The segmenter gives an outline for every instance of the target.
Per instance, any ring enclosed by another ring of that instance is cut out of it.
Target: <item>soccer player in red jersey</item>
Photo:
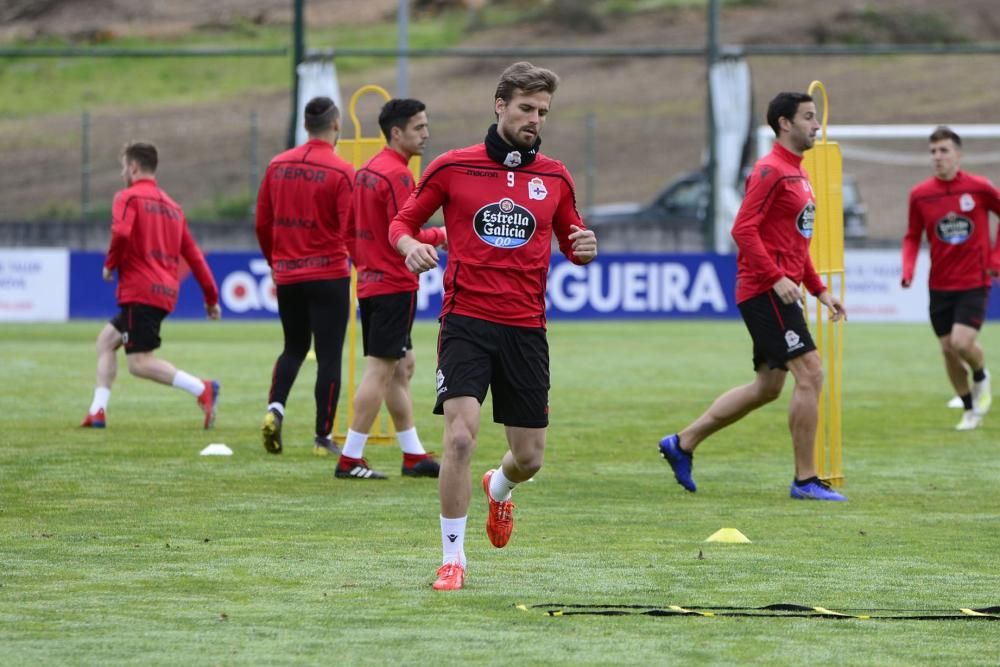
[[[909,197],[909,222],[902,248],[902,287],[911,287],[921,239],[926,234],[930,244],[929,308],[932,327],[938,338],[948,377],[963,405],[963,415],[956,430],[976,429],[992,402],[989,374],[985,367],[984,351],[976,339],[983,323],[991,284],[1000,269],[1000,237],[994,249],[990,247],[989,211],[1000,215],[1000,193],[988,179],[960,170],[961,139],[952,129],[941,125],[928,137],[935,175],[914,186]]]
[[[354,396],[354,414],[335,473],[335,477],[350,479],[386,479],[385,475],[370,468],[363,457],[369,431],[384,400],[389,411],[403,455],[402,475],[416,477],[438,477],[439,465],[423,448],[414,423],[410,384],[415,368],[415,359],[411,337],[419,280],[416,274],[410,272],[388,240],[388,225],[414,188],[414,178],[407,164],[413,156],[422,154],[430,133],[425,105],[416,99],[392,99],[382,107],[378,122],[387,142],[387,146],[357,171],[355,182],[353,204],[354,230],[352,256],[358,276],[357,291],[361,316],[363,348],[366,359],[365,371]],[[419,240],[438,247],[445,243],[446,235],[443,226],[418,231]]]
[[[191,235],[182,208],[157,185],[155,174],[158,164],[158,151],[152,144],[136,142],[126,145],[121,157],[122,175],[126,188],[116,193],[113,203],[110,245],[102,271],[104,280],[111,281],[118,272],[116,298],[121,312],[102,329],[97,338],[97,365],[95,394],[82,427],[104,428],[111,388],[117,373],[117,349],[124,346],[129,371],[132,375],[179,388],[195,396],[204,414],[203,427],[208,430],[214,423],[220,386],[217,381],[197,378],[156,357],[153,352],[160,346],[160,327],[163,320],[175,308],[180,284],[179,273],[182,259],[189,266],[202,290],[208,319],[219,319],[221,315],[216,284],[202,253]]]
[[[480,409],[488,389],[492,392],[494,421],[504,425],[509,449],[496,469],[487,471],[482,480],[488,503],[487,534],[494,547],[505,547],[512,531],[514,506],[510,499],[514,486],[531,478],[542,466],[548,420],[549,356],[545,325],[545,295],[553,234],[566,258],[577,264],[587,264],[598,254],[595,233],[585,228],[576,209],[574,183],[564,164],[539,153],[540,135],[559,80],[553,72],[520,61],[505,69],[496,88],[494,107],[497,123],[489,128],[485,142],[443,153],[428,166],[417,188],[390,225],[389,236],[410,270],[417,274],[438,266],[438,255],[433,245],[419,240],[419,229],[443,205],[449,250],[440,323],[435,414],[444,414],[444,451],[439,478],[443,564],[432,587],[439,590],[462,589],[465,573],[464,535],[471,492],[470,465],[480,424]]]
[[[794,452],[795,476],[790,488],[791,498],[842,501],[847,499],[815,476],[814,444],[818,423],[818,404],[822,383],[821,359],[808,330],[803,311],[801,283],[831,311],[832,321],[847,317],[842,302],[827,290],[810,261],[809,250],[815,215],[815,202],[809,179],[801,164],[804,151],[813,146],[819,125],[814,102],[808,94],[780,92],[769,104],[767,120],[777,137],[773,150],[756,164],[747,180],[746,194],[731,231],[738,250],[736,300],[753,342],[754,382],[736,387],[719,396],[704,414],[680,432],[662,438],[658,449],[670,464],[678,482],[691,493],[697,490],[691,474],[693,450],[706,438],[780,396],[789,370],[796,381],[789,407],[789,424]]]
[[[285,345],[274,366],[262,434],[264,447],[269,453],[280,454],[283,448],[281,433],[287,399],[312,340],[317,360],[317,376],[314,391],[316,409],[314,455],[340,455],[330,436],[340,390],[341,358],[350,305],[350,274],[347,245],[354,174],[353,167],[333,152],[339,130],[339,110],[329,97],[315,97],[306,104],[304,124],[310,139],[304,144],[281,153],[271,160],[259,189],[256,210],[256,232],[261,249],[273,273]]]

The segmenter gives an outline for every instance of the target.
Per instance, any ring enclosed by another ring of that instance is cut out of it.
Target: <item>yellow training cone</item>
[[[752,543],[749,539],[737,529],[733,528],[721,528],[710,536],[704,541],[708,542],[737,543]]]

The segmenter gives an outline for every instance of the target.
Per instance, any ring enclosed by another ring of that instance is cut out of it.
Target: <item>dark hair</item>
[[[813,97],[805,93],[781,92],[769,103],[767,114],[767,122],[774,132],[776,136],[780,136],[780,129],[779,118],[785,118],[791,121],[797,112],[800,104],[813,101]]]
[[[426,109],[426,105],[417,99],[401,99],[395,98],[390,100],[382,107],[378,119],[379,126],[387,142],[391,140],[391,128],[396,127],[405,130],[406,126],[411,118]]]
[[[502,73],[495,92],[495,99],[501,99],[509,103],[517,89],[525,93],[547,92],[554,95],[560,78],[550,70],[534,66],[530,62],[520,61],[509,66]]]
[[[305,129],[311,134],[321,133],[327,131],[334,122],[339,119],[339,111],[335,103],[330,97],[320,96],[311,99],[306,105],[304,111],[304,121]]]
[[[158,165],[158,155],[156,147],[150,143],[138,142],[131,142],[126,144],[122,151],[122,155],[125,159],[127,163],[133,162],[137,163],[144,172],[151,173],[155,173]]]
[[[950,139],[955,145],[955,146],[960,148],[963,145],[961,139],[957,133],[947,126],[941,125],[936,128],[929,137],[929,143],[933,143],[948,140]]]

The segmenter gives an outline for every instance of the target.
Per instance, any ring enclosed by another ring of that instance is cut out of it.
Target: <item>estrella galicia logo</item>
[[[953,212],[949,212],[935,224],[935,232],[938,238],[945,243],[952,245],[961,244],[970,238],[972,234],[974,226],[972,221],[968,218],[957,214]]]
[[[813,234],[816,210],[814,201],[809,201],[800,213],[796,221],[797,228],[800,234],[807,239],[810,239]]]
[[[530,240],[536,229],[536,222],[532,213],[527,209],[517,204],[511,198],[504,198],[497,202],[488,204],[477,211],[473,220],[475,232],[484,242],[495,247],[507,249],[520,247]]]

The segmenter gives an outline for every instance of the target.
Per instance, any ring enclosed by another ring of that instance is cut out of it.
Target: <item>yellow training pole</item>
[[[843,169],[839,144],[827,141],[827,127],[829,104],[825,88],[820,81],[813,81],[807,90],[811,96],[817,89],[822,95],[822,131],[820,139],[804,156],[803,165],[809,175],[816,202],[816,214],[810,249],[810,254],[815,268],[829,289],[844,301],[844,251],[842,183]],[[826,369],[824,385],[819,402],[819,422],[815,445],[815,456],[818,476],[836,487],[842,486],[844,479],[842,464],[842,402],[843,322],[832,322],[826,309],[817,299],[807,299],[807,318],[810,300],[815,310],[815,335],[817,348]]]

